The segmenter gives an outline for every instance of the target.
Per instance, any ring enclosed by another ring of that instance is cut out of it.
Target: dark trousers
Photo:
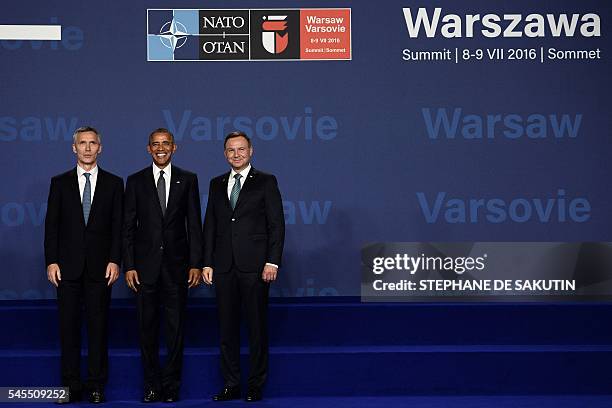
[[[248,327],[250,360],[248,383],[249,388],[262,388],[266,380],[268,368],[268,339],[267,312],[269,285],[262,280],[261,273],[243,273],[233,266],[229,273],[214,275],[217,302],[220,326],[220,340],[221,370],[226,386],[231,387],[240,385],[240,325],[241,307],[244,312]]]
[[[185,282],[175,282],[166,266],[162,266],[160,276],[155,284],[148,284],[142,283],[138,286],[137,297],[137,308],[142,361],[144,372],[144,383],[145,389],[153,389],[157,391],[178,392],[181,380],[184,339],[183,333],[187,292],[186,275]],[[160,312],[163,313],[164,336],[167,350],[167,356],[163,369],[160,365],[159,356],[159,340]]]
[[[72,392],[81,392],[83,388],[80,377],[82,309],[84,308],[87,328],[88,350],[88,372],[86,386],[87,390],[103,390],[108,378],[108,312],[111,290],[106,281],[97,282],[90,279],[85,271],[78,280],[60,280],[57,290],[61,351],[61,371],[62,385],[70,387]]]

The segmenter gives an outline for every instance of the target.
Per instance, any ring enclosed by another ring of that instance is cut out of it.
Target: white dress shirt
[[[238,173],[232,169],[229,176],[227,193],[228,195],[228,199],[230,199],[232,190],[236,181],[237,180],[233,177]],[[241,190],[246,181],[251,168],[250,162],[247,167],[240,172],[242,176],[240,180]]]
[[[167,207],[170,189],[171,173],[171,165],[170,163],[163,169],[161,169],[154,164],[152,166],[155,183],[156,187],[162,170],[164,171],[164,175],[166,194],[165,193],[166,207]]]
[[[77,175],[80,195],[82,204],[83,200],[83,195],[86,182],[86,177],[84,176],[85,172],[90,174],[89,181],[90,179],[91,193],[91,204],[93,204],[95,190],[97,181],[98,169],[97,165],[91,169],[92,170],[87,171],[83,169],[77,164]]]

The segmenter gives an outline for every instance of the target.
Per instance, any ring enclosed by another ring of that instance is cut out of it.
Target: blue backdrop
[[[361,246],[373,241],[612,241],[612,191],[609,186],[612,118],[609,23],[612,19],[612,4],[600,1],[388,1],[382,2],[248,1],[169,2],[157,1],[103,2],[69,0],[57,3],[26,0],[4,6],[0,24],[62,24],[63,40],[58,42],[0,41],[1,100],[0,105],[0,258],[3,262],[0,299],[53,298],[56,293],[46,280],[42,243],[49,178],[75,165],[70,138],[76,126],[95,125],[104,134],[100,166],[125,178],[151,162],[145,149],[148,135],[153,128],[166,127],[174,132],[179,146],[173,162],[198,173],[204,206],[209,180],[228,169],[222,153],[222,136],[238,127],[254,137],[254,166],[278,176],[287,224],[284,265],[271,293],[276,296],[359,295]],[[147,62],[147,9],[180,7],[198,9],[344,7],[352,9],[352,61]],[[466,14],[497,14],[502,31],[515,21],[504,14],[522,14],[516,29],[523,36],[485,36],[480,22],[475,23],[472,37],[467,36]],[[423,6],[431,20],[436,6],[442,9],[436,33],[428,38],[422,27],[415,39],[410,36],[403,8],[410,8],[412,19]],[[577,25],[573,36],[552,34],[547,14],[557,21],[564,14]],[[462,20],[461,37],[447,38],[442,28],[444,15],[453,13]],[[529,14],[541,14],[545,35],[532,38],[524,35]],[[449,51],[450,60],[405,60],[406,56],[428,57],[423,51]],[[593,20],[589,13],[596,14],[601,35],[583,36],[580,26]],[[551,59],[550,55],[572,57],[564,50],[592,50],[590,59]],[[122,279],[115,286],[114,297],[130,296]],[[211,289],[200,287],[191,296],[212,296]],[[504,59],[494,59],[497,49],[504,49]]]

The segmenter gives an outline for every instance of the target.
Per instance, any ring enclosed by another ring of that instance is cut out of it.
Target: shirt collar
[[[92,170],[87,171],[82,168],[77,164],[77,176],[79,177],[83,176],[84,173],[89,173],[91,176],[96,177],[98,172],[98,168],[97,165],[91,169]]]
[[[241,177],[242,175],[242,180],[245,180],[247,177],[251,169],[251,165],[249,162],[248,166],[241,171],[240,170]],[[238,173],[233,170],[235,169],[232,169],[230,173],[230,179],[234,178],[235,174],[237,174]]]
[[[152,166],[153,172],[154,177],[157,178],[162,170],[165,172],[163,173],[169,177],[171,177],[171,163],[170,163],[163,169],[158,168],[153,162]]]

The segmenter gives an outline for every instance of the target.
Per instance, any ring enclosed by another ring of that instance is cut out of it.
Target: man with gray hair
[[[52,178],[46,212],[44,245],[48,279],[57,289],[61,351],[61,384],[69,388],[69,398],[57,401],[61,403],[79,401],[83,391],[87,391],[89,401],[93,403],[105,402],[104,389],[108,375],[107,325],[111,286],[118,279],[121,256],[121,239],[123,192],[123,182],[121,178],[99,168],[96,160],[102,149],[100,133],[94,127],[81,127],[74,132],[72,150],[76,156],[77,166]],[[87,325],[88,349],[88,372],[87,381],[84,387],[80,377],[81,334],[81,311],[84,306]]]

